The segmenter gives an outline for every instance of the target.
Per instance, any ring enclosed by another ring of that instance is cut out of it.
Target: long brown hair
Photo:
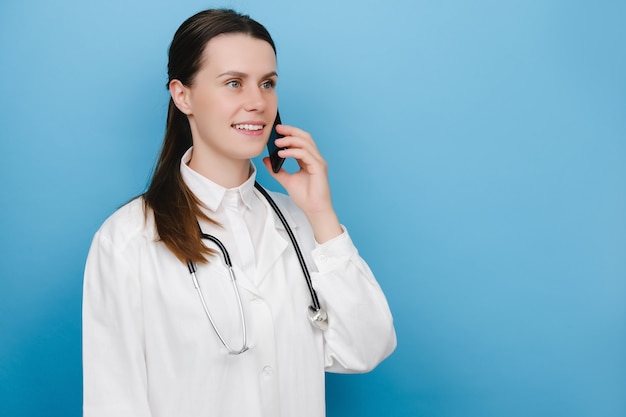
[[[148,189],[143,195],[145,212],[152,210],[159,238],[182,262],[189,261],[206,264],[208,255],[215,253],[202,243],[197,224],[198,218],[216,223],[201,211],[202,204],[185,184],[180,171],[181,156],[192,146],[192,134],[187,116],[179,110],[170,97],[166,125],[165,137],[157,164]],[[178,29],[175,34],[169,49],[168,74],[168,85],[173,80],[179,80],[184,86],[191,86],[203,63],[203,52],[208,41],[221,34],[240,33],[268,42],[276,53],[275,45],[268,31],[259,23],[247,16],[228,9],[211,9],[200,12],[186,20]]]

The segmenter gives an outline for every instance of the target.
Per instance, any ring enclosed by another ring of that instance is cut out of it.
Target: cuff
[[[343,233],[336,237],[322,244],[316,243],[315,249],[312,252],[312,256],[319,272],[322,273],[331,271],[347,263],[352,256],[357,252],[355,247],[346,229],[342,224]]]

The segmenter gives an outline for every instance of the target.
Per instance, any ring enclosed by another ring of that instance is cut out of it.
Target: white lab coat
[[[394,350],[396,341],[392,318],[385,297],[367,265],[359,256],[347,232],[321,245],[315,243],[311,228],[302,212],[283,194],[272,193],[294,231],[308,264],[321,304],[328,312],[328,330],[322,331],[310,325],[306,311],[311,301],[297,258],[285,231],[268,204],[262,243],[258,249],[258,275],[254,281],[235,265],[247,326],[249,350],[241,355],[229,355],[210,325],[194,288],[187,266],[174,256],[157,238],[151,215],[144,221],[143,200],[137,199],[122,207],[107,220],[94,237],[85,272],[83,314],[84,417],[321,417],[325,415],[324,371],[345,373],[370,371]],[[237,303],[222,262],[213,257],[209,265],[198,265],[198,276],[209,308],[226,340],[237,350],[241,345],[242,333]],[[202,222],[203,232],[219,236],[224,230]],[[255,189],[258,199],[265,200]]]

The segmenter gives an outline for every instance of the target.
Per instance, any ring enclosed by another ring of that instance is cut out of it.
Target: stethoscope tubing
[[[197,269],[196,265],[192,262],[188,260],[187,265],[191,275],[194,286],[197,292],[206,315],[210,323],[221,342],[231,355],[238,355],[248,350],[247,339],[247,328],[241,298],[229,254],[224,245],[218,239],[211,235],[206,234],[201,231],[202,238],[210,240],[216,244],[221,250],[229,273],[231,284],[235,293],[238,305],[239,312],[242,325],[243,340],[242,347],[238,350],[232,349],[220,332],[211,315],[199,284],[196,273]]]
[[[255,182],[254,186],[266,199],[283,225],[293,245],[301,267],[307,285],[312,299],[312,304],[310,307],[315,313],[319,312],[321,308],[317,294],[312,284],[311,277],[302,253],[291,228],[288,224],[282,212],[266,190],[257,182]]]
[[[224,244],[216,237],[203,232],[199,224],[198,225],[199,232],[202,239],[206,239],[212,241],[219,248],[223,255],[225,263],[229,272],[231,283],[236,296],[241,320],[243,341],[242,347],[238,350],[232,349],[218,329],[209,310],[196,275],[197,269],[196,265],[192,261],[187,261],[187,265],[193,281],[193,284],[198,294],[207,317],[216,334],[221,342],[228,351],[229,354],[236,355],[240,354],[248,350],[247,339],[247,329],[242,302],[230,256]],[[325,312],[321,307],[317,294],[313,286],[310,274],[303,255],[292,230],[278,206],[265,189],[257,182],[253,185],[265,198],[283,225],[292,243],[302,271],[311,297],[312,303],[309,307],[309,318],[314,325],[323,330],[325,329],[327,317]]]

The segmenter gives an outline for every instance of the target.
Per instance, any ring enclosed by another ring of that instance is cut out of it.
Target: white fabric
[[[394,350],[396,341],[391,314],[384,296],[367,265],[359,256],[347,232],[321,245],[315,243],[311,229],[302,212],[283,194],[272,193],[294,231],[305,256],[321,303],[328,311],[328,329],[323,332],[310,324],[306,312],[311,300],[300,267],[286,232],[263,197],[253,188],[255,173],[240,187],[228,191],[201,176],[182,163],[183,178],[195,195],[207,206],[210,217],[220,222],[223,227],[202,223],[203,232],[216,236],[223,242],[231,255],[244,306],[250,350],[240,355],[229,355],[215,334],[203,310],[186,265],[173,256],[157,238],[152,217],[144,221],[143,200],[137,199],[122,207],[107,220],[95,235],[86,264],[83,303],[84,417],[199,417],[204,416],[235,417],[321,417],[325,415],[324,371],[348,373],[369,371]],[[237,304],[221,256],[199,266],[197,275],[218,328],[234,349],[241,347],[242,335]]]

